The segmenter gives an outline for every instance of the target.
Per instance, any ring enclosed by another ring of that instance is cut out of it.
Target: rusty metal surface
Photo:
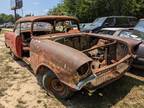
[[[94,90],[96,86],[99,86],[106,83],[111,80],[117,79],[126,72],[127,69],[129,65],[126,61],[131,58],[131,55],[128,55],[122,59],[114,64],[104,67],[98,70],[93,71],[93,74],[89,77],[82,81],[77,84],[77,89],[79,90],[83,87],[84,87],[85,85],[87,89],[93,89],[94,87]],[[89,83],[89,87],[87,86],[86,85]]]
[[[31,48],[32,52],[36,52],[35,53],[43,55],[45,58],[45,60],[51,61],[53,63],[58,67],[60,67],[70,71],[73,72],[79,67],[85,63],[90,62],[88,61],[92,61],[92,59],[83,53],[82,53],[79,51],[73,48],[69,47],[65,45],[59,44],[61,43],[54,42],[50,40],[32,40],[31,45],[32,43]],[[37,50],[38,49],[40,50]]]
[[[112,43],[111,43],[104,45],[100,45],[95,48],[103,47],[107,47],[116,43],[116,42],[125,44],[127,46],[135,45],[136,44],[131,43],[130,44],[123,40],[118,38],[110,38],[106,36],[97,36],[96,34],[78,33],[73,33],[71,34],[56,34],[38,37],[33,38],[32,42],[31,43],[31,49],[32,53],[31,60],[36,75],[36,70],[37,70],[39,66],[44,65],[50,68],[57,76],[62,82],[75,89],[77,88],[76,84],[80,81],[80,77],[81,76],[77,75],[77,69],[87,62],[95,62],[92,59],[82,52],[75,49],[59,43],[53,41],[60,38],[68,37],[87,36],[91,37],[92,36],[99,37],[97,38],[108,40],[112,40]],[[118,61],[114,61],[114,63],[110,65],[104,65],[99,69],[95,69],[93,72],[93,74],[99,74],[99,75],[105,72],[110,72],[113,76],[114,77],[110,79],[112,79],[119,76],[114,76],[113,71],[114,73],[118,71],[117,66],[121,63],[125,63],[125,66],[121,66],[122,71],[121,69],[120,75],[124,73],[127,68],[128,68],[129,62],[126,62],[127,60],[130,61],[131,58],[131,54],[129,49],[127,55],[126,55],[119,60]],[[100,81],[102,85],[104,83],[109,79],[105,78],[101,78],[104,79]],[[93,85],[97,86],[96,85],[98,86],[100,83],[96,84]],[[93,50],[96,48],[92,49]],[[126,68],[124,67],[127,66]]]
[[[63,20],[67,19],[68,20],[74,20],[78,22],[80,21],[76,18],[68,16],[32,16],[28,17],[20,18],[20,19],[16,21],[16,23],[23,22],[31,22],[45,20]]]

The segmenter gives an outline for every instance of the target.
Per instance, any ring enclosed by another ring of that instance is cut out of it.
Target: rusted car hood
[[[92,61],[92,59],[85,54],[80,51],[70,47],[53,41],[54,40],[60,37],[63,37],[64,35],[60,34],[58,36],[58,34],[56,35],[46,35],[38,37],[39,38],[32,39],[31,45],[32,51],[38,51],[36,50],[38,49],[33,47],[39,46],[39,49],[43,50],[40,53],[44,54],[44,58],[48,60],[44,60],[46,61],[50,61],[57,65],[56,66],[61,68],[66,69],[73,72],[77,70],[79,67],[88,62]],[[80,35],[89,35],[98,37],[106,39],[110,39],[120,41],[126,43],[129,47],[130,48],[129,50],[131,54],[135,54],[134,48],[140,44],[142,42],[140,41],[136,41],[132,39],[126,38],[112,37],[105,35],[98,35],[91,33],[76,33],[74,34],[69,34],[65,35],[65,36],[74,36],[79,34]]]
[[[58,67],[63,67],[63,68],[74,72],[77,69],[82,65],[88,62],[92,61],[92,59],[83,53],[77,50],[67,46],[47,39],[43,40],[34,40],[34,38],[31,42],[31,47],[33,51],[37,51],[36,45],[37,46],[39,46],[39,49],[43,50],[41,52],[40,50],[41,55],[43,55],[46,60],[44,61],[49,61],[54,62],[57,66]]]

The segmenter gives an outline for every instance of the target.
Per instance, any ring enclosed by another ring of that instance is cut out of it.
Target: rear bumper
[[[83,88],[85,88],[89,90],[91,90],[96,89],[96,88],[106,84],[108,84],[108,83],[120,78],[127,70],[129,66],[128,61],[130,60],[131,56],[127,55],[129,56],[127,56],[118,62],[102,69],[98,72],[96,72],[90,76],[81,81],[77,84],[76,89],[79,90]]]
[[[133,61],[133,62],[132,66],[140,69],[144,69],[144,58],[139,57],[137,58]]]

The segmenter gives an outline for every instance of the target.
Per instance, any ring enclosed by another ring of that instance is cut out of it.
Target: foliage
[[[6,23],[9,22],[13,22],[14,24],[15,19],[13,15],[12,14],[6,15],[8,14],[1,13],[0,16],[0,24]],[[18,13],[17,15],[17,19],[21,17]]]
[[[55,7],[48,12],[48,15],[65,15],[66,14],[65,11],[66,13],[64,5],[62,4],[58,4],[57,7]]]
[[[95,18],[104,16],[119,15],[130,15],[134,16],[141,17],[143,16],[144,6],[144,0],[63,0],[60,4],[56,5],[58,6],[52,9],[47,13],[50,15],[67,15],[74,16],[78,18],[83,22],[90,22],[94,20]]]
[[[14,22],[14,18],[13,15],[7,15],[3,13],[1,14],[0,15],[0,24],[10,22]]]

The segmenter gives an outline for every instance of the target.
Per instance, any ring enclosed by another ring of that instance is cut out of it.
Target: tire
[[[64,84],[53,74],[51,73],[53,72],[48,72],[44,74],[42,80],[42,82],[43,86],[48,93],[51,97],[55,97],[61,99],[67,99],[72,96],[73,92],[71,91],[69,87]]]
[[[39,72],[36,76],[38,84],[39,86],[40,84],[40,87],[44,89],[43,83],[42,82],[43,76],[45,72]]]

